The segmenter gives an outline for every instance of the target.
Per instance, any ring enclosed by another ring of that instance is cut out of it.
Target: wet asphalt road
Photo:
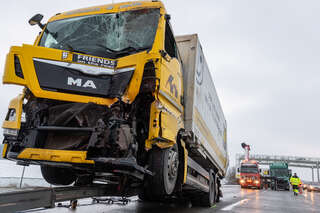
[[[47,212],[45,213],[54,212],[75,212],[79,213],[85,212],[96,213],[94,212],[117,213],[173,213],[199,213],[220,212],[229,213],[227,212],[254,213],[269,213],[273,212],[278,213],[292,213],[315,212],[320,212],[320,193],[314,192],[309,192],[305,191],[297,197],[294,197],[292,192],[284,191],[259,190],[251,189],[242,189],[238,186],[224,186],[223,190],[224,196],[219,204],[211,208],[206,208],[192,207],[191,203],[179,204],[149,203],[140,202],[137,197],[133,197],[130,202],[126,205],[116,202],[112,204],[101,203],[97,204],[92,204],[92,199],[79,200],[79,207],[74,211],[66,207],[57,207],[53,209],[39,210],[33,210],[27,212]],[[65,205],[69,203],[61,203]]]

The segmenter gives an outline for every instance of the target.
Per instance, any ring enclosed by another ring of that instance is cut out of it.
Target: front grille
[[[94,76],[83,73],[75,69],[68,68],[52,64],[34,60],[34,65],[37,77],[41,88],[44,90],[68,93],[99,97],[112,98],[121,97],[125,91],[126,88],[129,83],[133,73],[132,71],[127,72],[123,72],[111,75],[104,75]]]

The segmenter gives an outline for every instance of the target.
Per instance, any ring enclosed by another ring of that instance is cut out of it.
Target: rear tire
[[[220,202],[220,197],[222,197],[221,184],[219,177],[217,177],[217,192],[216,199],[216,203]]]
[[[202,192],[198,194],[195,194],[195,195],[191,200],[193,206],[211,207],[212,206],[217,202],[219,202],[220,198],[219,197],[219,188],[217,180],[217,177],[211,169],[209,173],[210,177],[209,182],[209,191],[208,193]]]
[[[75,173],[72,169],[55,167],[51,166],[41,165],[41,172],[43,177],[49,184],[56,185],[69,185],[73,183],[76,179],[76,177]]]

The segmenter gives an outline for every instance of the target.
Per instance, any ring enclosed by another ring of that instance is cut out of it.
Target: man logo
[[[67,84],[71,86],[75,86],[80,87],[87,88],[89,87],[93,89],[96,89],[96,87],[93,81],[91,80],[87,80],[83,85],[82,83],[82,79],[79,78],[75,79],[71,78],[73,77],[68,77]]]
[[[67,58],[69,54],[68,52],[62,52],[62,60],[67,59]]]

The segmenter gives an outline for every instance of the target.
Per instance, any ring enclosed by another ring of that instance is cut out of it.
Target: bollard
[[[20,181],[20,187],[18,188],[22,188],[22,183],[24,175],[25,170],[25,166],[23,166],[23,169]]]
[[[318,183],[320,183],[319,170],[319,160],[317,163],[317,175]]]

